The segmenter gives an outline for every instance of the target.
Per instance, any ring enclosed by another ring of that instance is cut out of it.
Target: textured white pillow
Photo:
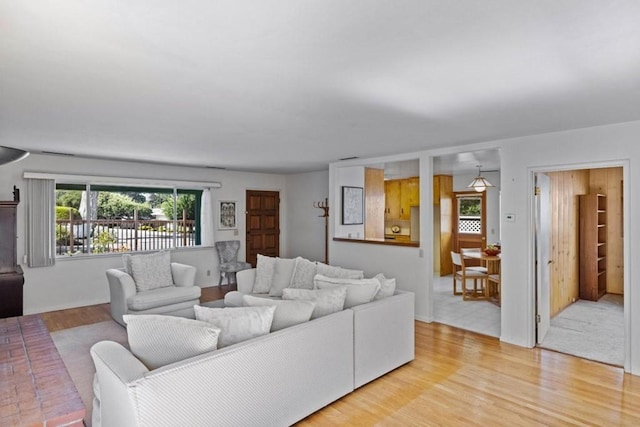
[[[317,289],[326,289],[338,286],[345,286],[347,291],[344,308],[349,308],[354,306],[371,302],[379,291],[381,285],[377,278],[365,279],[355,279],[333,278],[320,275],[316,275],[314,278],[314,284]]]
[[[282,296],[282,290],[290,285],[293,272],[295,265],[295,259],[277,258],[275,264],[275,270],[271,288],[269,291],[269,296]]]
[[[307,300],[316,303],[311,318],[313,319],[343,310],[347,291],[345,286],[340,286],[329,289],[315,290],[288,288],[283,289],[283,300]]]
[[[388,297],[394,295],[396,288],[396,279],[394,278],[387,279],[382,272],[373,277],[378,279],[381,285],[380,289],[376,295],[374,299],[377,300]]]
[[[131,274],[134,280],[138,292],[174,285],[171,270],[170,252],[161,251],[156,253],[132,256],[129,259]]]
[[[194,305],[195,319],[210,323],[221,329],[218,347],[221,348],[227,346],[269,333],[273,319],[275,310],[275,306],[256,307],[240,307],[212,308]]]
[[[269,293],[271,288],[274,274],[276,258],[265,256],[258,254],[257,259],[256,274],[252,293],[257,294]]]
[[[273,321],[271,328],[272,332],[291,326],[309,321],[316,303],[309,301],[277,300],[259,297],[255,297],[250,295],[244,295],[243,298],[246,306],[276,306]]]
[[[128,341],[132,353],[151,370],[178,361],[211,351],[216,350],[219,336],[220,329],[209,323],[175,316],[147,314],[139,315],[123,315],[123,319],[127,326]]]
[[[313,279],[316,273],[317,266],[316,263],[301,257],[297,257],[295,260],[295,265],[290,285],[291,288],[304,289],[313,289]]]
[[[316,274],[323,275],[323,276],[341,278],[360,279],[364,278],[364,273],[362,270],[358,270],[346,269],[341,267],[333,266],[318,262],[317,267]]]

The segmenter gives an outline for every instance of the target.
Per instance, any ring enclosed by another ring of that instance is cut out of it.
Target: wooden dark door
[[[246,261],[250,263],[255,267],[257,263],[257,254],[274,257],[279,256],[279,237],[280,233],[279,224],[279,192],[275,191],[266,191],[246,190]]]
[[[455,192],[453,200],[453,212],[454,218],[453,223],[454,251],[459,252],[464,248],[483,248],[487,246],[486,241],[486,197],[484,192]]]

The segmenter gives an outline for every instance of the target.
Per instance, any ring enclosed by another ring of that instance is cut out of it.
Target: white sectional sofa
[[[397,290],[394,295],[337,312],[226,347],[150,370],[128,350],[115,342],[103,341],[96,344],[91,350],[97,373],[99,422],[103,427],[154,426],[284,426],[291,425],[361,386],[414,359],[414,294]],[[255,272],[248,270],[238,275],[238,288],[246,291]]]

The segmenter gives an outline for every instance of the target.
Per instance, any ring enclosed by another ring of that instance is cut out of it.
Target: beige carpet
[[[84,420],[85,426],[91,426],[91,415],[93,394],[92,383],[95,370],[90,354],[90,349],[93,344],[103,340],[109,340],[118,342],[128,347],[126,330],[114,321],[107,321],[99,323],[76,327],[51,333],[52,338],[81,397],[87,409],[87,414]]]
[[[606,294],[596,302],[581,300],[577,301],[566,308],[551,320],[551,326],[540,347],[549,349],[591,360],[618,366],[624,366],[624,316],[623,297],[619,295]]]

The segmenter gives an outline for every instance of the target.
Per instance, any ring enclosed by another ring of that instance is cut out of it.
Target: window
[[[478,196],[458,196],[458,233],[482,234],[482,197]]]
[[[201,243],[200,208],[202,190],[167,188],[159,188],[56,183],[56,256],[61,257],[79,254],[99,254],[103,253],[147,251],[196,246]]]

